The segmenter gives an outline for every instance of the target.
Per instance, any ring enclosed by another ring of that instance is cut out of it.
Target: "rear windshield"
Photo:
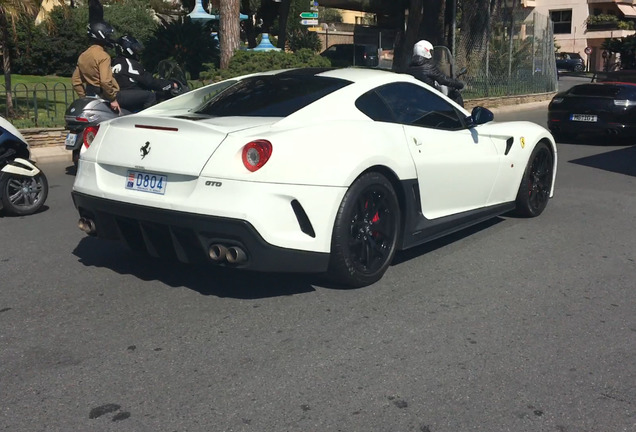
[[[214,116],[247,116],[270,117],[285,117],[329,94],[350,84],[349,81],[312,75],[302,74],[293,75],[283,73],[276,75],[250,77],[242,80],[221,92],[202,107],[196,113]]]
[[[620,89],[618,86],[610,85],[589,84],[587,85],[579,85],[572,88],[569,93],[570,95],[585,96],[613,97],[617,95]]]

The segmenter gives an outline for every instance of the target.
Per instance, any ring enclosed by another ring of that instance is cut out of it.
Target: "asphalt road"
[[[67,164],[43,164],[51,186],[47,210],[25,218],[0,217],[0,431],[403,431],[436,432],[482,431],[633,432],[636,425],[636,146],[602,146],[592,143],[559,144],[559,167],[556,195],[542,216],[530,220],[504,217],[401,254],[381,281],[363,289],[337,290],[311,277],[224,272],[157,261],[136,255],[121,246],[85,237],[76,227],[77,217],[69,194],[74,176],[65,173]],[[526,119],[542,122],[545,108],[497,115],[497,120]]]

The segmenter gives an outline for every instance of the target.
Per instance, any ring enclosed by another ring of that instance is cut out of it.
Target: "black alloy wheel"
[[[398,200],[391,183],[381,174],[372,172],[362,176],[355,181],[344,196],[337,215],[333,231],[329,275],[335,281],[351,287],[359,287],[369,285],[381,279],[388,268],[395,254],[400,230],[400,214]]]
[[[20,216],[32,214],[38,211],[43,205],[48,195],[48,182],[46,176],[41,172],[33,177],[17,175],[5,174],[0,182],[2,204],[7,213]]]
[[[554,157],[548,147],[545,143],[541,142],[536,145],[531,155],[527,166],[523,176],[516,200],[516,212],[519,216],[528,217],[534,217],[538,216],[543,212],[547,205],[552,185]]]

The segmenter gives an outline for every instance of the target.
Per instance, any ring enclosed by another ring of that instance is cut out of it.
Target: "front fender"
[[[0,171],[6,173],[24,176],[33,177],[37,175],[41,172],[40,169],[35,166],[35,164],[27,160],[21,158],[17,158],[13,160],[8,162]]]

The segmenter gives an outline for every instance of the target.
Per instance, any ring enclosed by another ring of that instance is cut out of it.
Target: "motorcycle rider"
[[[168,91],[173,88],[176,88],[177,84],[170,80],[154,78],[151,73],[147,72],[139,61],[140,55],[143,49],[143,44],[132,36],[126,35],[118,39],[115,46],[116,48],[117,56],[113,61],[112,68],[113,74],[120,88],[118,95],[118,100],[122,108],[132,111],[138,111],[147,108],[156,103],[156,95],[154,91]]]
[[[464,86],[462,82],[456,79],[447,76],[436,66],[435,62],[432,58],[433,45],[428,40],[421,40],[414,45],[412,59],[406,72],[411,75],[434,88],[436,83],[461,90]]]
[[[110,101],[110,108],[118,112],[120,108],[117,100],[117,94],[119,90],[119,86],[112,73],[111,66],[111,56],[106,52],[105,47],[112,47],[113,43],[111,36],[114,32],[113,26],[104,21],[89,23],[87,29],[87,33],[92,43],[90,47],[83,52],[78,58],[77,65],[72,76],[72,84],[74,89],[80,98],[88,96],[96,97],[101,97]]]

